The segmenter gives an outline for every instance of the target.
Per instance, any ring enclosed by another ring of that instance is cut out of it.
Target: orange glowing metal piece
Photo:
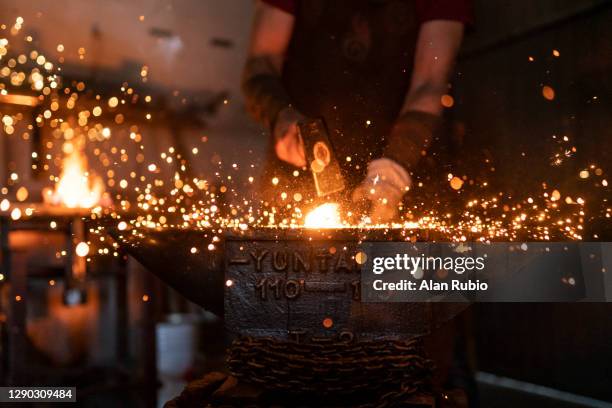
[[[339,205],[336,203],[326,203],[317,207],[308,213],[305,218],[304,227],[309,228],[341,228],[344,226],[342,223],[339,210]]]

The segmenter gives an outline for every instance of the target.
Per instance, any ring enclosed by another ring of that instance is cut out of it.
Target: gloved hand
[[[304,120],[304,116],[291,107],[287,107],[280,111],[275,121],[273,133],[275,146],[275,151],[278,158],[297,167],[302,167],[306,166],[305,154],[303,141],[299,133],[298,122]]]
[[[387,158],[379,158],[369,163],[366,177],[362,184],[353,191],[352,197],[354,202],[370,202],[370,219],[375,224],[386,224],[398,220],[398,206],[401,201],[403,196],[411,184],[411,179],[407,171],[395,161]]]

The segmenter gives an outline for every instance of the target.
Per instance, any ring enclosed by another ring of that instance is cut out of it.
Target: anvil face
[[[354,259],[357,248],[356,242],[336,241],[323,241],[307,242],[295,239],[279,241],[263,240],[247,240],[230,238],[226,242],[226,261],[225,276],[227,280],[225,295],[225,312],[226,326],[229,330],[246,335],[267,336],[302,341],[304,337],[352,337],[356,328],[363,324],[363,317],[355,319],[352,315],[352,307],[359,306],[360,292],[360,270]]]
[[[374,233],[352,232],[339,230],[313,231],[288,231],[263,229],[242,234],[227,234],[214,251],[205,250],[212,231],[178,230],[149,231],[145,237],[139,238],[130,234],[112,233],[124,250],[131,254],[147,268],[188,299],[225,318],[226,329],[235,334],[306,342],[331,340],[400,339],[428,333],[431,329],[452,317],[457,311],[453,304],[409,303],[361,303],[360,298],[360,266],[353,259],[363,241],[388,241],[392,237],[381,238]],[[196,254],[189,253],[191,247],[202,248]]]
[[[362,303],[360,291],[361,286],[361,267],[355,260],[355,256],[360,250],[360,240],[341,234],[333,234],[306,239],[302,236],[287,234],[279,239],[256,234],[249,237],[227,237],[225,245],[225,287],[224,306],[226,327],[229,331],[243,335],[269,337],[286,341],[313,342],[331,340],[369,340],[385,338],[406,338],[427,333],[432,327],[446,319],[454,307],[450,304],[439,304],[435,306],[436,316],[431,303]]]

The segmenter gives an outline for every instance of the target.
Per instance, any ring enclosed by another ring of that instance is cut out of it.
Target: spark
[[[90,249],[88,244],[85,242],[79,242],[76,247],[75,250],[76,254],[80,257],[86,257],[89,253]]]

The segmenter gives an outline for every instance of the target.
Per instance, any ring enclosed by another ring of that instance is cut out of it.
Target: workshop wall
[[[455,108],[449,115],[461,130],[456,152],[458,171],[471,177],[489,180],[496,190],[519,197],[525,191],[539,191],[542,181],[580,196],[586,184],[578,178],[578,172],[589,165],[608,166],[612,161],[609,141],[612,137],[612,78],[612,3],[604,1],[550,1],[531,2],[476,1],[477,25],[469,36],[457,69],[457,76],[454,84]],[[483,304],[475,306],[477,355],[481,370],[607,400],[612,395],[602,382],[611,375],[605,362],[612,360],[610,304],[557,305],[551,304]],[[573,147],[578,149],[560,165],[551,165],[551,154]],[[543,96],[544,85],[554,89],[554,98],[550,101]],[[557,144],[563,136],[569,137],[569,144]],[[592,196],[592,188],[588,199],[595,202],[605,198]]]

